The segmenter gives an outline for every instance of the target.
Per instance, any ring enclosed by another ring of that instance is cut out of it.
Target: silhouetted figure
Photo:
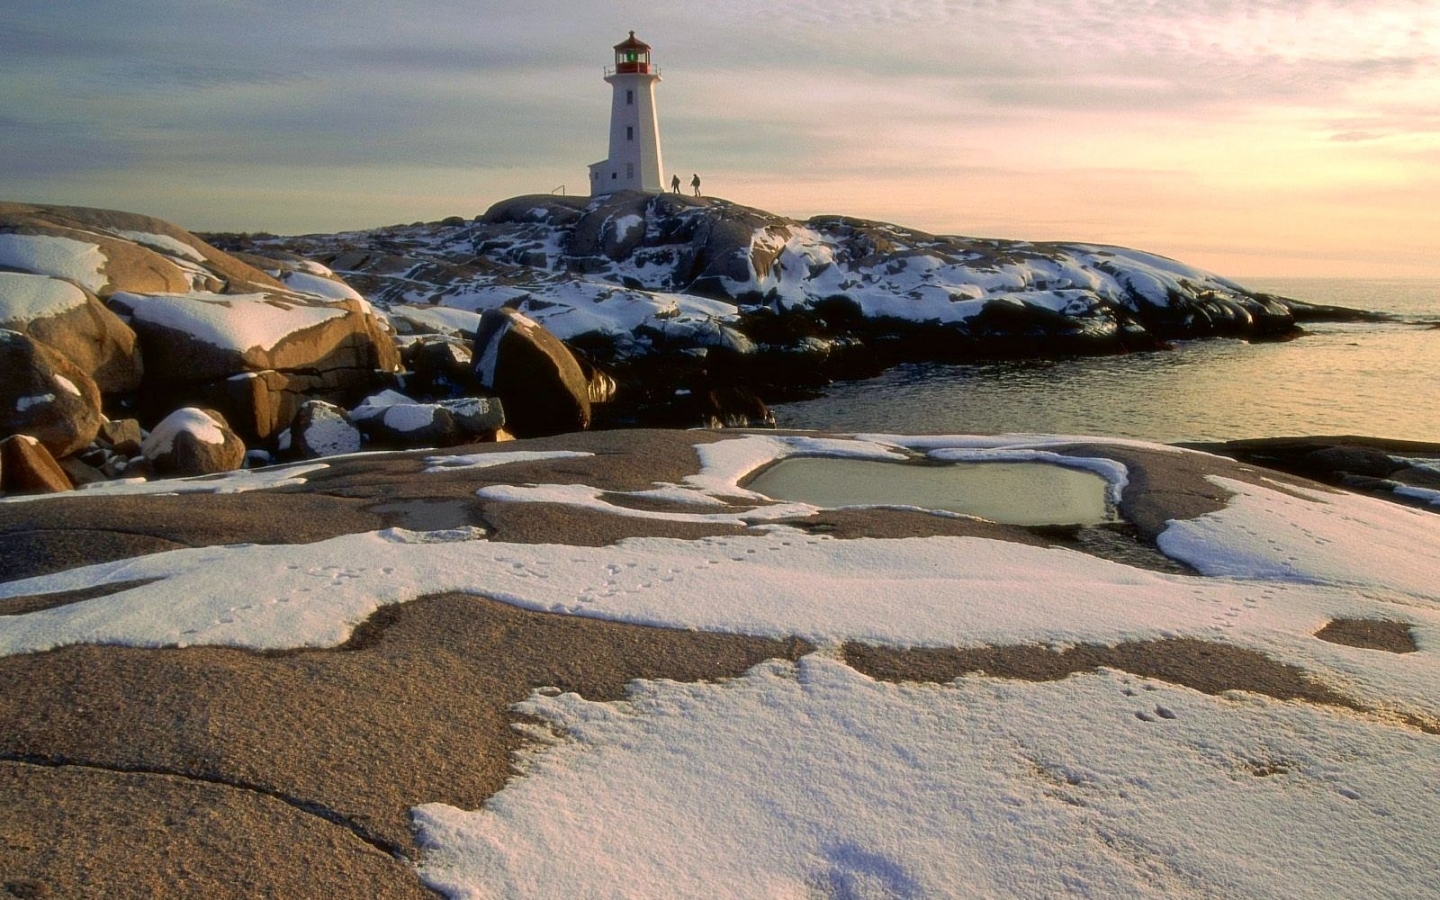
[[[681,191],[681,180],[678,174],[672,175],[672,191],[678,195]]]
[[[694,196],[699,197],[701,196],[701,192],[700,188],[701,182],[700,178],[698,174],[693,174],[691,185],[694,191]]]

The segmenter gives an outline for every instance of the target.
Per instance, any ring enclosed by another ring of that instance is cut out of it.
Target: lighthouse
[[[604,79],[613,89],[611,110],[608,159],[590,165],[590,194],[594,196],[622,190],[663,192],[661,147],[654,95],[654,85],[661,80],[658,68],[651,64],[651,46],[636,38],[632,30],[627,39],[614,47],[615,61],[613,69],[606,67]]]

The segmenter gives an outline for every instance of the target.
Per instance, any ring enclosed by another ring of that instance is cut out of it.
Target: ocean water
[[[1384,312],[1399,318],[1395,323],[1313,324],[1305,336],[1289,342],[1251,344],[1236,340],[1184,341],[1172,350],[1109,357],[955,365],[915,364],[897,367],[874,379],[832,385],[820,399],[777,405],[774,410],[780,428],[916,433],[989,433],[1026,432],[1109,435],[1172,442],[1308,435],[1353,435],[1440,442],[1440,279],[1256,279],[1240,280],[1246,287],[1310,302]]]

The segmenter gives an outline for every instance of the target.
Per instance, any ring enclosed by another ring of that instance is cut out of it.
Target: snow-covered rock
[[[153,377],[179,381],[215,380],[248,371],[334,368],[375,369],[377,361],[372,349],[373,339],[356,320],[363,316],[354,301],[331,303],[300,297],[261,293],[231,295],[196,292],[177,294],[136,294],[121,292],[112,295],[110,303],[129,317],[143,344]]]
[[[510,307],[588,356],[620,382],[617,404],[608,415],[620,421],[643,419],[651,407],[670,417],[664,398],[676,387],[703,392],[739,382],[771,400],[798,386],[869,375],[895,362],[1094,353],[1160,348],[1173,339],[1215,336],[1271,338],[1295,333],[1297,317],[1339,314],[1254,292],[1220,276],[1148,252],[1082,243],[1047,243],[933,235],[895,225],[832,215],[801,221],[715,199],[620,192],[602,197],[521,196],[495,204],[483,217],[345,233],[236,242],[235,248],[307,257],[333,269],[408,333],[473,334],[476,313]]]
[[[141,445],[142,454],[154,465],[157,474],[173,476],[190,476],[232,471],[241,467],[245,457],[245,446],[217,411],[193,407],[186,407],[177,410],[158,423]]]
[[[350,412],[350,417],[369,441],[376,447],[393,448],[442,447],[481,440],[493,440],[506,423],[502,403],[494,398],[475,397],[425,402],[418,402],[390,390],[369,398]]]
[[[22,331],[51,345],[95,379],[106,394],[138,393],[139,407],[149,422],[197,399],[221,409],[247,436],[267,438],[288,424],[300,402],[312,395],[348,402],[376,387],[384,374],[399,370],[399,355],[392,336],[367,301],[322,265],[298,258],[263,262],[270,273],[212,246],[177,226],[147,216],[97,209],[0,203],[0,271],[0,326]],[[231,383],[231,378],[264,375],[249,385]]]
[[[357,452],[362,448],[362,436],[343,409],[324,401],[310,400],[301,405],[290,428],[294,452],[302,458],[315,458]]]

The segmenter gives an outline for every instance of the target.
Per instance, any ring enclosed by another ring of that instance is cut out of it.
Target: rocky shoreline
[[[902,361],[1113,353],[1161,347],[1176,338],[1288,339],[1308,320],[1374,316],[1265,295],[1177,262],[1126,248],[934,236],[887,224],[829,215],[797,221],[716,199],[623,193],[601,198],[521,197],[499,203],[483,215],[345,234],[292,237],[194,234],[152,217],[95,209],[0,203],[0,492],[56,490],[108,480],[196,474],[359,450],[432,446],[616,427],[774,426],[768,403],[799,396],[833,380],[866,376]]]

